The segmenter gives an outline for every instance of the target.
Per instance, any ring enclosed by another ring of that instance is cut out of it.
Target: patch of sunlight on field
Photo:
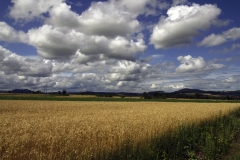
[[[65,97],[69,98],[67,97],[72,98],[95,98],[99,96],[95,95],[82,95],[70,94],[70,96],[57,96],[55,97],[60,97],[67,98]],[[140,99],[140,97],[134,96],[124,96],[124,98],[133,98]],[[113,96],[110,98],[123,98],[120,96]],[[101,97],[104,98],[104,97],[105,96]]]
[[[77,95],[71,94],[68,96],[55,96],[57,97],[70,98],[96,98],[96,95]]]
[[[145,102],[73,102],[67,101],[63,102],[53,101],[12,101],[2,100],[0,103],[0,127],[1,143],[0,159],[45,159],[90,159],[107,150],[115,150],[119,148],[124,141],[128,140],[134,144],[140,141],[148,141],[153,137],[160,134],[165,131],[170,127],[174,127],[183,122],[194,122],[201,119],[210,118],[220,113],[224,114],[235,108],[239,107],[239,104],[233,103],[195,103]]]

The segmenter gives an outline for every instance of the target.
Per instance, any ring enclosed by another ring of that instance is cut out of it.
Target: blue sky
[[[122,0],[95,1],[63,0],[13,0],[9,1],[0,1],[0,89],[5,90],[17,88],[26,88],[34,90],[42,90],[47,84],[50,91],[56,91],[64,89],[68,91],[89,91],[138,92],[162,90],[168,92],[186,88],[195,88],[205,90],[240,90],[240,62],[240,21],[239,17],[240,1],[236,0],[227,3],[223,1],[215,0],[202,1],[204,0],[140,0],[136,1]]]

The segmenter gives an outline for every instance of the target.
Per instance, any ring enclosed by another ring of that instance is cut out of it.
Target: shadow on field
[[[210,119],[204,120],[198,123],[188,124],[183,124],[178,127],[174,129],[170,128],[163,134],[159,136],[154,137],[148,142],[140,142],[137,144],[131,144],[130,140],[125,141],[121,146],[121,147],[113,151],[109,152],[102,153],[98,155],[97,159],[122,160],[153,160],[162,159],[160,160],[199,159],[219,159],[226,154],[229,150],[233,141],[235,141],[240,131],[240,107],[239,109],[232,111],[227,115],[220,114]]]

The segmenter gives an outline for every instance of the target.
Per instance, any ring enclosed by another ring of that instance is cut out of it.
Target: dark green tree
[[[142,97],[145,99],[149,98],[148,97],[147,93],[145,92],[143,92]]]
[[[65,95],[67,94],[65,93],[67,93],[65,89],[63,89],[62,94]]]

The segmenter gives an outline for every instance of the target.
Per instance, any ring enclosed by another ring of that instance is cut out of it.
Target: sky
[[[0,0],[0,90],[10,90],[18,88],[44,91],[44,86],[48,86],[48,91],[57,91],[65,89],[69,92],[97,91],[120,92],[135,92],[139,93],[153,91],[161,91],[170,92],[186,88],[217,91],[229,91],[240,90],[240,8],[240,0],[225,1],[213,0],[106,0],[99,1],[82,0]]]

